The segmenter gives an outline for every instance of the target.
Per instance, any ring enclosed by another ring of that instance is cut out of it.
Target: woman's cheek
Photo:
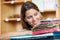
[[[38,16],[35,18],[38,20],[40,20],[40,17]]]
[[[27,22],[30,24],[32,24],[32,19],[28,19]]]

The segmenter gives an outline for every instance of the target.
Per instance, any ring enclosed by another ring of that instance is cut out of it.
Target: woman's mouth
[[[33,25],[39,25],[41,23],[39,22],[33,22]]]
[[[33,22],[33,25],[36,25],[37,23],[38,22]]]

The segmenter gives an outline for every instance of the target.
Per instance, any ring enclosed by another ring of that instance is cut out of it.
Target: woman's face
[[[28,22],[31,26],[35,26],[39,24],[40,24],[40,18],[41,20],[40,16],[41,16],[40,12],[38,12],[38,11],[34,9],[29,9],[31,10],[27,10],[25,15],[26,17],[25,16],[25,21]]]

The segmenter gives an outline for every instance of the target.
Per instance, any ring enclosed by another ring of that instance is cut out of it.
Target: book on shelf
[[[15,36],[11,36],[10,39],[15,39],[16,40],[17,39],[22,40],[25,39],[23,40],[27,39],[26,40],[30,39],[28,40],[36,39],[47,38],[49,36],[53,36],[53,33],[46,33],[48,34],[36,35],[28,34]]]
[[[56,37],[59,37],[60,40],[60,32],[52,32],[54,33],[49,33],[38,35],[27,34],[14,36],[10,36],[10,39],[13,40],[34,40],[39,39],[40,40],[44,38],[46,38],[49,40],[49,39],[52,40],[50,38],[54,38],[53,39]],[[48,37],[49,37],[49,38],[48,38]]]
[[[32,28],[32,34],[35,35],[42,34],[55,32],[60,31],[59,26],[60,28],[60,20],[42,20],[40,24]]]

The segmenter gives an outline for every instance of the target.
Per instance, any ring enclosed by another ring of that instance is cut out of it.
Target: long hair
[[[29,29],[29,30],[33,27],[26,22],[24,21],[26,20],[24,20],[26,16],[25,15],[26,11],[30,9],[37,9],[35,10],[39,11],[38,7],[33,3],[28,1],[24,3],[23,4],[21,8],[21,16],[23,28]]]

